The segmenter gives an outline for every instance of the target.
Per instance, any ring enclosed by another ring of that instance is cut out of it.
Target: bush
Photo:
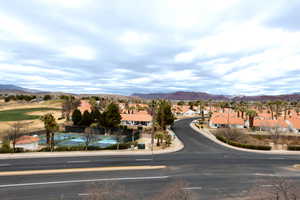
[[[86,147],[84,146],[60,146],[62,147],[57,147],[53,150],[58,152],[63,151],[85,151],[86,149]],[[116,145],[118,144],[113,144],[115,145],[111,145],[105,148],[103,148],[96,146],[88,146],[87,150],[93,151],[94,150],[116,150],[118,146]],[[119,145],[119,149],[127,149],[131,147],[131,145],[137,146],[137,142],[129,142],[127,143],[120,143]],[[46,147],[41,149],[40,148],[39,152],[50,152],[51,150],[50,148]]]
[[[300,146],[295,146],[289,145],[287,148],[288,150],[293,151],[300,151]]]
[[[63,146],[61,147],[56,147],[54,151],[84,151],[85,149],[85,147],[83,146]]]
[[[13,153],[21,153],[26,151],[22,148],[15,148],[15,152]]]
[[[242,148],[250,149],[259,150],[271,150],[271,147],[270,146],[258,145],[243,144],[229,140],[221,136],[216,136],[217,139],[221,141],[230,145]]]
[[[144,143],[140,143],[139,145],[138,143],[138,149],[145,149],[145,144]]]
[[[10,144],[9,141],[4,141],[1,148],[0,149],[0,153],[11,153],[14,151],[10,148]]]

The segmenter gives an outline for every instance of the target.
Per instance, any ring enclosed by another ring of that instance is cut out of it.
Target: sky
[[[138,93],[193,91],[232,95],[255,95],[264,94],[273,95],[300,92],[300,0],[294,0],[189,0],[42,0],[0,0],[0,84],[14,84],[19,86],[47,91],[59,91],[77,93],[104,93],[128,95]]]

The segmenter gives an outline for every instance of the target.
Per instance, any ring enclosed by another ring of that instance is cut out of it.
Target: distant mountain
[[[159,99],[178,100],[200,100],[198,99],[207,100],[211,99],[216,100],[228,100],[229,98],[229,96],[222,95],[218,95],[210,94],[202,92],[191,92],[177,91],[179,92],[169,93],[155,93],[147,94],[135,93],[131,95],[146,99]]]
[[[241,95],[237,96],[223,95],[218,95],[201,92],[188,92],[178,91],[180,92],[168,93],[153,93],[147,94],[135,93],[131,95],[134,96],[146,99],[158,99],[179,100],[210,100],[208,99],[217,100],[239,101],[263,101],[278,100],[295,101],[299,101],[300,99],[300,94],[296,94],[276,95],[268,95],[246,96]]]
[[[42,93],[42,91],[30,89],[25,88],[14,85],[8,84],[0,84],[0,92],[3,93],[7,92],[8,93]]]

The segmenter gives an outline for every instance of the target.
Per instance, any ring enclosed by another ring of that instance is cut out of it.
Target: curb
[[[300,150],[299,152],[293,151],[272,151],[254,150],[241,148],[232,146],[228,144],[224,143],[220,141],[212,134],[208,131],[202,130],[204,131],[200,131],[199,128],[196,127],[193,122],[194,122],[193,120],[190,124],[190,127],[197,132],[201,134],[212,141],[216,143],[225,147],[239,151],[254,153],[274,155],[300,155]]]

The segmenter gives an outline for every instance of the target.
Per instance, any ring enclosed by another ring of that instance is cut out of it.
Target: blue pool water
[[[85,134],[73,133],[56,133],[54,138],[56,146],[81,146],[85,145],[86,139],[84,135]],[[111,136],[109,136],[97,135],[92,138],[90,143],[89,146],[95,146],[103,148],[105,148],[118,143],[115,137]],[[40,138],[39,144],[42,145],[46,145],[46,136],[42,135],[44,136],[39,136]]]

